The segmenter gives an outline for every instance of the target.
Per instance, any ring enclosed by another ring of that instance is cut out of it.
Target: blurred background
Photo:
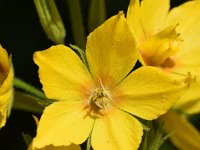
[[[33,63],[32,56],[34,51],[46,49],[53,45],[54,43],[48,39],[46,35],[41,26],[34,4],[33,0],[23,0],[19,1],[15,0],[0,0],[0,44],[11,54],[15,70],[15,76],[33,85],[38,88],[41,88],[41,84],[39,82],[37,71],[37,66]],[[35,135],[36,126],[33,117],[32,118],[33,113],[19,110],[13,109],[11,115],[8,120],[5,127],[0,130],[0,150],[25,150],[27,147],[25,142],[23,138],[23,134],[29,134],[33,136]],[[59,11],[65,27],[66,31],[65,45],[68,45],[69,43],[76,44],[73,37],[72,29],[70,20],[69,9],[69,0],[55,0],[57,7]],[[105,0],[106,18],[108,18],[118,13],[118,11],[122,10],[126,11],[130,0]],[[81,12],[86,36],[90,32],[87,27],[88,25],[88,12],[90,4],[92,0],[80,0],[81,4]],[[184,2],[184,0],[172,0],[172,7],[176,6]]]

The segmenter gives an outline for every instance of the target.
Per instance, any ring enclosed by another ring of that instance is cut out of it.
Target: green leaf
[[[85,65],[87,68],[88,66],[86,58],[85,53],[82,49],[75,45],[70,44],[70,47],[77,52],[81,59]]]
[[[39,90],[31,85],[19,79],[15,78],[14,81],[15,90],[14,93],[14,97],[13,108],[23,110],[32,112],[37,113],[42,113],[44,108],[49,105],[56,100],[51,100],[46,97],[43,92]]]
[[[42,99],[47,99],[47,98],[44,93],[36,88],[20,79],[16,78],[14,78],[14,86],[17,88],[25,91],[32,94],[33,95],[34,95]]]
[[[35,113],[42,113],[45,107],[45,104],[42,104],[42,101],[44,100],[38,99],[38,98],[25,93],[20,92],[16,91],[15,92],[14,97],[13,108],[16,109],[27,111]]]

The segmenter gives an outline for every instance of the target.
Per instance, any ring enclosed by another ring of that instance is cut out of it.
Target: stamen
[[[99,109],[106,109],[106,106],[107,108],[109,104],[111,100],[111,99],[108,93],[109,92],[104,89],[104,88],[100,87],[102,88],[96,90],[90,95],[89,100],[90,105],[91,103],[96,105]]]
[[[108,113],[111,107],[113,102],[112,101],[109,91],[104,87],[102,82],[100,78],[99,83],[99,87],[96,88],[90,95],[87,99],[87,108],[89,108],[89,112],[91,116],[95,117],[99,117],[103,115]]]
[[[176,26],[167,28],[164,30],[146,40],[141,46],[141,54],[146,65],[155,66],[162,66],[163,63],[165,63],[165,67],[167,65],[165,61],[171,57],[171,56],[175,56],[180,50],[180,44],[181,40],[179,36],[180,34],[176,32],[175,28],[176,30],[177,24]]]

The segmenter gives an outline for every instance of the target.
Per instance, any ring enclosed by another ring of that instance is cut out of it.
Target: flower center
[[[96,90],[91,94],[89,98],[89,102],[92,107],[96,107],[94,109],[98,110],[101,109],[106,109],[110,106],[111,102],[111,99],[108,91],[102,87]]]
[[[177,33],[175,29],[177,27],[175,26],[173,27],[169,27],[155,35],[149,38],[145,41],[142,44],[140,48],[141,48],[141,55],[143,59],[145,64],[151,66],[158,66],[173,67],[171,66],[172,62],[168,65],[169,60],[171,56],[175,56],[180,50],[180,44],[181,40],[179,36],[180,34]]]

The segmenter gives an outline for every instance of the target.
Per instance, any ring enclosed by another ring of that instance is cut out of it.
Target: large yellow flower
[[[145,66],[152,66],[160,68],[171,75],[176,78],[180,78],[184,76],[191,75],[196,77],[196,83],[191,85],[189,89],[179,100],[174,107],[189,114],[200,113],[200,69],[200,37],[199,39],[200,31],[200,10],[199,12],[200,5],[200,1],[197,0],[188,2],[176,7],[169,11],[170,5],[170,0],[143,0],[140,4],[139,0],[131,0],[128,10],[127,15],[127,21],[133,34],[134,34],[137,42],[140,54],[140,59],[141,63]],[[193,135],[190,129],[184,131],[188,133],[184,135],[190,136]],[[185,148],[185,144],[178,144],[175,142],[177,146],[181,148],[181,149]],[[193,136],[192,140],[193,138],[199,141],[195,143],[200,143],[200,137]],[[180,129],[184,128],[183,126],[190,127],[186,125],[181,126],[182,124],[180,123]],[[186,142],[188,137],[185,136],[185,142]],[[191,142],[191,148],[194,143]],[[196,134],[199,135],[198,130]],[[183,118],[179,118],[180,121]],[[182,142],[184,138],[181,138]],[[197,149],[200,149],[199,145]],[[169,123],[170,127],[172,125]],[[175,136],[179,134],[174,134]]]
[[[8,57],[8,55],[5,49],[3,49],[0,45],[0,128],[4,126],[6,122],[6,120],[10,112],[10,109],[13,97],[13,86],[12,88],[13,78],[14,74],[11,62]]]
[[[141,141],[143,130],[141,123],[133,116],[136,116],[148,120],[156,119],[159,116],[167,111],[175,100],[181,95],[186,86],[185,83],[174,80],[158,69],[151,67],[142,67],[134,72],[130,73],[138,57],[134,39],[127,25],[123,14],[121,12],[107,21],[88,36],[86,48],[86,54],[89,70],[86,67],[75,53],[68,47],[61,45],[53,46],[47,50],[34,53],[34,61],[39,67],[39,75],[44,91],[48,98],[59,100],[45,108],[44,112],[39,123],[36,136],[33,142],[34,148],[41,148],[48,145],[59,146],[66,146],[72,143],[77,144],[82,144],[90,135],[92,147],[96,150],[116,150],[121,149],[130,150],[134,150],[138,148]]]

